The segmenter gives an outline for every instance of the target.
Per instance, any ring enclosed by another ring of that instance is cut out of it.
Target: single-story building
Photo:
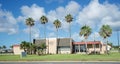
[[[74,42],[73,44],[73,48],[75,53],[85,53],[87,50],[88,53],[88,54],[93,52],[97,52],[101,54],[104,54],[106,50],[106,45],[104,44],[100,41],[89,41],[87,42]],[[86,48],[87,46],[87,49]]]
[[[105,44],[100,41],[94,41],[80,42],[73,42],[75,41],[69,38],[57,38],[59,39],[55,38],[47,38],[45,39],[33,39],[33,43],[38,46],[42,43],[45,43],[47,47],[46,48],[44,53],[48,54],[46,53],[53,54],[64,54],[79,53],[85,53],[87,51],[89,53],[95,52],[99,52],[100,54],[104,54],[106,52],[106,44]],[[22,49],[20,49],[20,45],[15,45],[14,44],[13,49],[14,54],[21,54],[21,52],[25,51]],[[87,50],[86,47],[86,43],[87,45]],[[107,47],[107,48],[111,48],[112,47]]]
[[[58,38],[60,39],[54,38],[46,38],[46,40],[44,39],[34,39],[33,42],[34,44],[39,45],[42,43],[45,43],[47,45],[46,52],[46,53],[57,54],[69,54],[73,52],[72,47],[73,49],[72,44],[73,46],[73,40],[69,38]],[[70,41],[71,41],[71,42],[70,43]]]

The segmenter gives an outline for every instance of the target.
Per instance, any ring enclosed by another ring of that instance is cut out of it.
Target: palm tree
[[[46,44],[44,43],[43,42],[40,46],[40,47],[42,50],[42,55],[45,48],[46,48]]]
[[[107,37],[110,37],[112,33],[112,30],[110,26],[108,25],[102,25],[102,27],[101,27],[99,32],[100,36],[104,38],[105,41],[106,40],[106,55],[107,53],[108,55],[107,46],[107,42],[109,42],[105,39],[107,39]]]
[[[71,23],[73,20],[73,18],[71,14],[67,14],[69,15],[65,16],[65,19],[68,24],[69,22],[69,30],[70,36],[69,34],[70,42],[71,44],[69,45],[72,45],[71,40]],[[71,48],[72,50],[72,47]],[[72,51],[71,52],[72,54]]]
[[[79,36],[84,36],[85,40],[86,53],[87,55],[87,42],[86,42],[88,38],[89,35],[91,34],[92,30],[90,27],[85,25],[86,26],[84,26],[79,30],[81,30],[79,34],[81,35]]]
[[[46,24],[48,21],[47,17],[43,15],[40,19],[41,24],[44,24],[44,31],[45,43],[46,41]],[[48,49],[47,53],[49,53],[49,41],[48,44]]]
[[[31,43],[30,49],[32,54],[35,54],[36,52],[37,46],[35,44]]]
[[[44,43],[42,42],[41,44],[37,46],[37,49],[38,55],[43,54],[44,50],[45,48],[46,50],[46,43]]]
[[[22,41],[20,45],[20,48],[24,50],[26,53],[27,46],[27,42],[26,41]]]
[[[53,22],[53,23],[56,28],[57,36],[56,37],[58,41],[58,28],[62,27],[61,26],[61,23],[58,19]],[[57,54],[58,52],[58,47],[57,49]],[[58,45],[58,42],[57,43]]]
[[[40,19],[41,24],[44,24],[44,36],[46,40],[46,31],[45,33],[46,28],[46,24],[48,21],[47,17],[46,16],[42,16]]]
[[[31,41],[31,27],[34,26],[34,22],[36,22],[31,18],[27,18],[26,21],[26,25],[29,26],[29,30],[30,36],[30,43]]]

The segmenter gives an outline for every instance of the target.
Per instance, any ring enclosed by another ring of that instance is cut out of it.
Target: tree
[[[79,30],[81,30],[79,34],[81,35],[79,36],[84,36],[85,40],[86,42],[88,38],[88,36],[91,34],[92,30],[89,26],[84,25],[86,26],[81,27],[81,29]],[[86,53],[87,55],[87,42],[86,43],[85,41]]]
[[[1,49],[2,49],[1,45],[0,48]]]
[[[27,42],[26,41],[22,41],[20,45],[20,48],[24,50],[26,53],[27,47]]]
[[[59,29],[61,27],[61,23],[58,19],[53,22],[53,23],[56,29],[57,35],[57,39],[58,37],[58,27]]]
[[[11,45],[10,47],[12,50],[13,46],[13,45]]]
[[[2,48],[5,49],[6,49],[6,46],[4,44]]]
[[[47,17],[43,15],[40,19],[41,24],[45,25],[44,26],[44,31],[45,43],[46,41],[46,24],[48,21]],[[49,42],[48,45],[48,49],[47,53],[49,54]]]
[[[32,54],[35,54],[36,52],[37,46],[35,44],[31,43],[31,45],[30,49]]]
[[[30,43],[31,41],[31,27],[34,26],[34,22],[36,22],[31,18],[27,18],[26,21],[26,25],[29,26],[29,30],[30,36]]]
[[[104,38],[105,41],[106,39],[106,54],[108,54],[107,47],[107,41],[108,43],[107,38],[108,37],[110,37],[112,33],[112,30],[110,26],[108,25],[102,25],[102,27],[101,27],[99,32],[100,36]]]
[[[69,31],[70,35],[69,36],[71,45],[72,45],[71,40],[71,23],[73,20],[73,18],[71,14],[67,14],[69,15],[65,16],[65,19],[68,24],[69,22]],[[72,47],[71,48],[72,50]],[[72,54],[72,51],[71,52]]]
[[[56,35],[57,41],[58,39],[58,28],[62,27],[61,26],[61,23],[58,19],[53,22],[53,23],[56,29],[57,34]],[[58,40],[57,43],[58,45]],[[58,51],[58,48],[57,49]],[[58,53],[58,52],[57,51],[57,53]]]
[[[45,43],[41,43],[38,47],[38,55],[43,54],[45,47],[46,49],[46,44]]]

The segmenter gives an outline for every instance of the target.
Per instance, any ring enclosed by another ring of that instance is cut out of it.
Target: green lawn
[[[112,53],[109,55],[88,55],[74,54],[63,54],[49,55],[40,56],[36,55],[27,55],[27,57],[23,57],[22,59],[19,55],[0,55],[0,61],[120,61],[120,53]]]

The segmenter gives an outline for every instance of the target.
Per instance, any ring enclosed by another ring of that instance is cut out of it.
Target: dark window
[[[96,48],[99,48],[99,44],[96,44]]]
[[[93,44],[88,44],[87,47],[89,48],[93,48],[92,45]]]

